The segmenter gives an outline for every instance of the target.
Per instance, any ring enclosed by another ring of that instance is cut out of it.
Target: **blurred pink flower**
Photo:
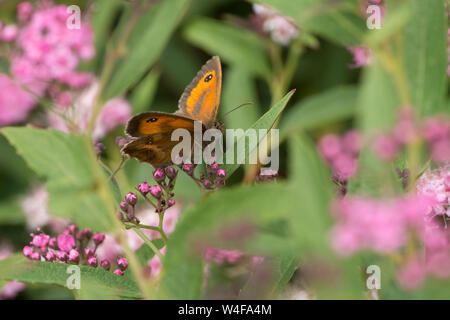
[[[34,109],[35,103],[34,98],[28,93],[27,93],[20,88],[6,75],[0,73],[0,92],[3,92],[0,96],[0,126],[4,126],[25,120],[30,110]]]
[[[12,281],[8,281],[1,289],[0,287],[0,300],[11,299],[15,298],[19,292],[24,290],[25,288],[25,284],[21,282]],[[11,245],[7,242],[2,242],[0,245],[0,260],[6,259],[8,257],[13,254],[13,249]]]
[[[245,255],[241,252],[236,250],[224,250],[218,249],[214,247],[208,247],[205,251],[205,260],[209,262],[213,262],[217,264],[225,264],[223,263],[233,264],[237,262],[237,261]]]
[[[105,105],[96,120],[96,124],[95,129],[93,133],[93,138],[97,140],[105,136],[109,132],[116,127],[120,125],[125,125],[128,120],[131,116],[131,107],[125,99],[121,98],[116,98],[108,101]]]
[[[162,264],[160,258],[156,255],[155,254],[149,262],[148,265],[150,269],[150,273],[149,276],[151,277],[155,277],[159,275],[162,269]],[[166,251],[166,247],[164,246],[160,251],[162,255],[165,255]]]
[[[449,218],[447,209],[450,205],[450,164],[442,167],[435,170],[429,170],[425,171],[417,181],[416,186],[418,194],[428,196],[432,198],[435,202],[434,205],[429,208],[427,212],[429,220],[430,219],[435,216],[440,216],[447,215]]]
[[[120,256],[123,254],[123,250],[118,240],[113,237],[113,236],[106,234],[101,246],[97,248],[96,253],[99,261],[103,260],[114,261]]]
[[[33,9],[33,5],[29,2],[21,2],[17,7],[17,16],[20,22],[24,22],[28,20],[31,16]]]
[[[286,47],[292,40],[298,36],[298,29],[293,20],[288,17],[282,15],[274,9],[266,5],[258,4],[254,4],[253,9],[257,18],[258,24],[262,24],[263,31],[269,33],[271,36],[272,40]]]
[[[377,137],[373,145],[373,149],[375,153],[380,159],[385,160],[392,160],[396,155],[398,151],[399,147],[399,146],[395,140],[391,137],[387,135],[384,134]]]
[[[352,68],[359,68],[366,65],[370,65],[373,61],[373,57],[372,53],[369,48],[362,46],[351,46],[347,48],[353,55],[354,62],[355,63],[349,66]]]
[[[405,265],[401,267],[397,274],[397,280],[402,288],[406,290],[412,290],[417,289],[423,284],[426,275],[426,271],[423,264],[416,258],[409,262]]]
[[[17,26],[12,24],[8,25],[6,25],[1,29],[0,40],[2,40],[6,42],[11,42],[15,40],[18,35],[19,31]]]
[[[65,119],[54,113],[49,113],[48,118],[50,126],[62,131],[67,132],[74,131],[78,133],[83,133],[87,131],[92,114],[98,89],[98,82],[94,80],[91,85],[82,91],[78,97],[74,98],[71,102],[71,108],[64,105],[58,106],[60,112],[77,126],[73,129],[69,127]],[[116,98],[106,102],[101,112],[97,118],[93,134],[93,139],[96,140],[103,138],[109,132],[117,126],[126,124],[131,115],[131,107],[125,99],[121,98]]]

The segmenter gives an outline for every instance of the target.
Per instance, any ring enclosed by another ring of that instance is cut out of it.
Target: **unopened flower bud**
[[[153,186],[150,191],[151,195],[157,199],[159,199],[160,198],[162,194],[162,190],[160,186],[158,185],[154,186]]]
[[[137,202],[137,198],[136,194],[135,194],[131,192],[129,193],[125,196],[125,198],[126,202],[131,205],[134,206]]]
[[[23,249],[23,255],[28,258],[31,258],[32,252],[33,254],[33,248],[29,246],[25,246]]]
[[[68,254],[67,253],[63,251],[59,251],[57,254],[57,261],[62,262],[67,262],[68,256]]]
[[[125,271],[126,270],[128,266],[128,262],[126,258],[121,257],[117,259],[117,264],[119,268],[123,271]]]
[[[122,201],[121,203],[120,201],[120,207],[122,211],[126,213],[128,210],[128,203],[126,201]]]
[[[97,233],[93,235],[93,240],[96,245],[100,245],[104,240],[105,239],[105,235],[100,233]]]
[[[86,248],[85,251],[85,256],[88,257],[94,256],[95,253],[93,248]]]
[[[177,172],[173,167],[169,167],[165,169],[165,173],[167,177],[171,180],[175,178],[177,174]]]
[[[158,168],[153,172],[153,176],[155,181],[159,182],[163,181],[165,177],[165,173],[163,168]]]
[[[203,185],[206,189],[210,189],[212,186],[212,185],[211,181],[210,181],[206,179],[203,181]]]
[[[46,261],[53,262],[51,261],[55,261],[56,257],[54,253],[50,251],[48,251],[45,256]]]
[[[167,203],[168,207],[173,207],[171,206],[175,205],[175,200],[173,199],[168,199]]]
[[[106,270],[110,270],[111,265],[109,261],[105,259],[101,261],[101,267]]]
[[[35,251],[35,253],[34,251],[31,255],[31,260],[34,260],[39,261],[40,259],[40,253]]]
[[[95,266],[96,268],[98,264],[97,259],[95,256],[90,256],[88,259],[88,265],[95,268]]]
[[[221,179],[225,179],[226,175],[226,171],[223,169],[218,169],[217,172],[216,177],[217,175],[217,178]]]
[[[118,269],[117,269],[113,271],[114,274],[122,276],[124,275],[124,272],[122,270]]]
[[[69,256],[69,262],[76,263],[78,263],[80,258],[80,254],[77,250],[73,249],[71,251],[70,249]]]
[[[150,192],[150,185],[146,182],[142,182],[144,183],[139,184],[138,189],[140,193],[144,196]]]
[[[193,173],[195,167],[193,166],[195,165],[189,164],[184,164],[182,168],[183,171],[190,175]]]
[[[74,235],[78,232],[78,228],[75,224],[71,224],[68,229],[69,229],[69,232],[73,235]]]

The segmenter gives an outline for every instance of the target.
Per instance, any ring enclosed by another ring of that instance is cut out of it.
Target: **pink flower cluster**
[[[292,40],[298,36],[298,29],[293,20],[288,17],[282,15],[274,9],[266,5],[258,4],[254,4],[253,8],[255,15],[253,18],[253,22],[265,32],[271,35],[272,40],[286,47]]]
[[[432,199],[422,196],[411,196],[403,198],[387,199],[376,199],[354,196],[348,197],[337,201],[335,208],[337,222],[332,231],[332,245],[336,252],[347,256],[364,249],[370,249],[376,252],[384,254],[393,252],[404,246],[407,240],[408,230],[415,230],[422,238],[424,235],[424,216],[429,206],[433,204]]]
[[[225,185],[226,171],[220,167],[220,165],[216,163],[208,164],[206,166],[206,175],[202,173],[198,179],[195,175],[196,164],[185,163],[185,164],[178,165],[182,170],[202,188],[208,190],[214,190]]]
[[[375,153],[379,158],[387,161],[395,158],[398,154],[406,145],[418,140],[424,138],[427,143],[430,150],[432,159],[438,163],[445,163],[450,161],[450,122],[448,118],[444,116],[439,116],[433,117],[421,122],[416,119],[412,108],[403,108],[399,113],[398,119],[394,128],[389,132],[381,134],[376,138],[372,146]]]
[[[416,185],[418,194],[430,197],[434,200],[434,205],[430,207],[426,213],[428,219],[432,219],[436,217],[441,217],[444,219],[450,219],[450,165],[447,165],[432,171],[428,169],[418,180]]]
[[[328,134],[321,138],[318,145],[321,153],[324,158],[333,170],[336,177],[336,181],[343,183],[356,173],[358,167],[357,158],[362,146],[362,138],[359,132],[352,130],[347,132],[341,137],[335,134]]]
[[[252,265],[256,265],[261,263],[265,260],[263,256],[250,256],[238,250],[231,250],[219,249],[215,247],[206,247],[204,255],[206,262],[213,263],[220,265],[233,265],[238,263],[244,260],[249,261]]]
[[[25,257],[31,260],[52,262],[56,261],[62,263],[86,265],[96,268],[99,264],[104,270],[110,270],[111,266],[111,261],[104,259],[99,262],[96,253],[97,248],[105,241],[105,235],[98,233],[94,234],[88,227],[80,231],[77,226],[72,224],[56,237],[51,237],[39,229],[37,234],[31,234],[32,240],[29,245],[23,248],[23,253]],[[117,267],[113,272],[118,275],[123,275],[128,266],[128,262],[125,258],[119,257],[116,262]]]
[[[368,65],[372,64],[372,63],[374,59],[373,55],[370,49],[364,46],[351,46],[347,48],[348,50],[353,56],[354,63],[348,67],[355,68],[359,68]]]
[[[1,44],[7,42],[8,47],[5,53],[11,58],[10,70],[13,80],[9,80],[5,74],[0,75],[0,91],[5,92],[0,99],[0,126],[14,123],[24,120],[29,112],[36,104],[35,96],[40,97],[47,92],[53,97],[61,99],[60,95],[64,95],[63,88],[79,88],[88,84],[91,79],[91,74],[76,71],[79,61],[92,58],[95,52],[93,44],[93,33],[89,25],[82,22],[79,29],[68,28],[66,23],[70,15],[65,5],[53,5],[49,2],[43,2],[35,7],[29,2],[23,2],[17,7],[19,25],[8,25],[0,28],[0,51],[5,47]],[[31,95],[28,91],[34,92]]]
[[[332,246],[337,253],[344,256],[348,256],[362,250],[369,249],[381,254],[388,254],[401,252],[411,240],[411,235],[415,235],[415,240],[419,249],[423,243],[425,247],[425,256],[417,252],[404,263],[398,271],[398,282],[404,289],[415,289],[422,284],[427,274],[442,278],[450,277],[450,231],[442,221],[430,220],[430,210],[436,210],[438,206],[442,206],[431,193],[420,193],[400,198],[388,199],[377,199],[353,196],[338,200],[335,206],[336,219],[337,223],[333,228],[331,234]],[[431,183],[428,187],[433,187]]]

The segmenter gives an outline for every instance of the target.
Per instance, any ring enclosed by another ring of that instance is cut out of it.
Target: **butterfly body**
[[[172,163],[171,156],[171,151],[178,141],[171,141],[172,134],[176,129],[181,128],[188,130],[192,137],[194,136],[195,121],[201,121],[202,125],[202,132],[211,128],[217,128],[223,131],[223,124],[216,120],[220,101],[222,75],[220,61],[219,57],[214,57],[205,64],[191,83],[185,90],[179,101],[179,108],[175,113],[153,112],[143,112],[131,118],[126,125],[125,133],[133,139],[122,147],[121,153],[135,158],[140,161],[149,163],[155,167],[167,165]]]

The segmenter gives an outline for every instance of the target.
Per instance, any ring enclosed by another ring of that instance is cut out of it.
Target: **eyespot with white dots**
[[[145,121],[148,123],[154,122],[158,120],[157,118],[150,118]]]
[[[213,76],[214,75],[210,74],[204,79],[204,82],[210,82],[208,81],[212,80]]]

